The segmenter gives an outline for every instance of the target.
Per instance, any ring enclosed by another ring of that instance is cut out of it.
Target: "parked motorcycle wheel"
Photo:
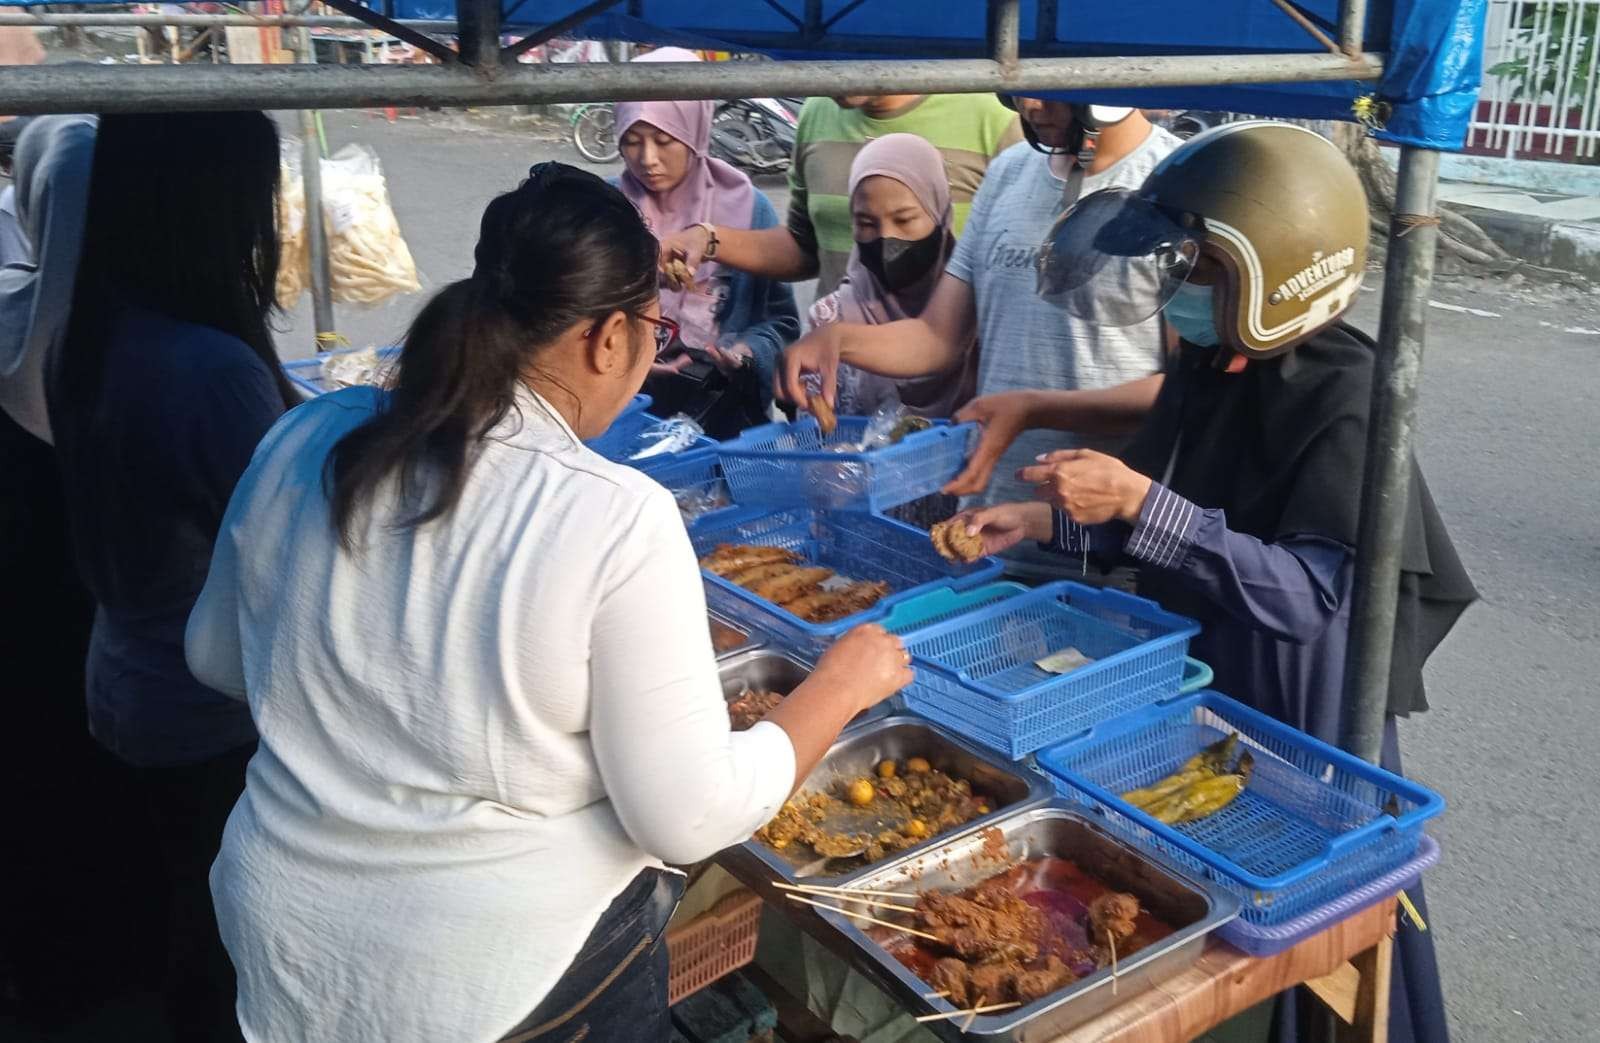
[[[572,118],[572,139],[577,152],[590,162],[600,164],[614,162],[621,156],[615,133],[615,112],[609,104],[588,104],[577,111]]]

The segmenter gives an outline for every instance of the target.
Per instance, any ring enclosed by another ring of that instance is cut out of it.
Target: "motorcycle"
[[[777,173],[787,170],[792,160],[798,123],[799,99],[742,99],[719,103],[714,114],[711,135],[711,154],[750,173]],[[587,161],[599,164],[614,162],[620,154],[616,139],[614,106],[609,103],[591,103],[575,108],[570,118],[574,147]]]
[[[793,158],[798,120],[797,113],[777,99],[756,98],[721,103],[717,108],[712,127],[712,154],[750,173],[778,173],[788,169]]]
[[[1228,113],[1218,111],[1198,110],[1168,110],[1154,122],[1182,140],[1187,140],[1228,121]]]

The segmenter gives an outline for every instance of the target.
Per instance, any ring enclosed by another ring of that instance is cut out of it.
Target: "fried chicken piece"
[[[1044,926],[1042,915],[1037,908],[1011,894],[994,889],[981,889],[971,897],[935,892],[924,893],[917,901],[917,914],[925,928],[959,956],[969,960],[1008,959],[1027,961],[1036,958]]]
[[[1045,996],[1076,980],[1076,975],[1058,958],[1052,954],[1047,957],[1044,967],[1038,969],[1021,971],[1015,977],[1012,983],[1013,998],[1025,1004]]]
[[[933,526],[929,534],[936,551],[947,560],[959,563],[972,563],[983,557],[983,542],[981,537],[970,534],[965,519],[949,519]]]
[[[807,402],[807,408],[816,418],[820,432],[824,438],[830,437],[837,428],[837,418],[833,408],[821,394],[809,394]]]
[[[728,711],[733,731],[747,730],[762,719],[782,702],[783,696],[770,691],[755,689],[748,689],[738,697],[728,703]]]
[[[681,291],[695,285],[694,271],[688,267],[684,260],[674,257],[663,266],[662,279],[670,288],[676,291]]]
[[[964,1008],[970,1006],[969,981],[969,967],[964,961],[953,957],[942,957],[934,963],[929,980],[935,990],[945,992],[947,1001],[957,1008]]]
[[[722,577],[755,564],[778,562],[793,563],[798,559],[793,552],[783,548],[767,546],[722,544],[714,551],[698,560],[701,567]]]
[[[798,567],[794,564],[780,561],[754,564],[728,574],[723,577],[729,581],[749,589],[758,583],[773,577],[787,574]]]
[[[782,605],[794,615],[813,623],[831,622],[870,608],[888,593],[888,584],[884,582],[858,582],[836,590],[817,590]]]
[[[793,600],[814,589],[834,574],[832,569],[820,567],[795,567],[783,574],[772,576],[746,586],[750,591],[760,598],[780,604]]]
[[[968,989],[974,1003],[985,1003],[1004,1002],[1011,992],[1014,980],[1021,969],[1017,964],[1009,962],[986,962],[971,966],[969,970]]]
[[[1091,939],[1106,946],[1113,942],[1120,944],[1132,937],[1136,929],[1135,920],[1141,910],[1137,898],[1130,894],[1119,892],[1107,892],[1090,902],[1088,909],[1088,915]]]

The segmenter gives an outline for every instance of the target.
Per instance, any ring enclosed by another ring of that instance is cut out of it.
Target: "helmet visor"
[[[1126,189],[1106,189],[1084,197],[1056,221],[1042,243],[1037,256],[1037,293],[1075,317],[1101,326],[1126,327],[1146,321],[1161,310],[1191,274],[1200,252],[1200,234],[1184,227],[1159,208]]]

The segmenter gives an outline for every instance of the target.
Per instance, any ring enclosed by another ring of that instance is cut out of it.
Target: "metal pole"
[[[0,27],[42,27],[156,28],[172,26],[188,28],[229,27],[293,28],[297,27],[351,29],[373,28],[371,23],[355,18],[339,16],[222,14],[128,14],[0,13]],[[455,34],[456,22],[447,20],[395,20],[396,24],[419,31],[447,35]]]
[[[1355,572],[1351,636],[1346,659],[1341,746],[1374,763],[1380,756],[1388,699],[1403,537],[1412,476],[1412,444],[1428,297],[1434,271],[1437,237],[1438,152],[1405,145],[1401,150],[1397,194],[1390,229],[1371,409]]]
[[[994,60],[1005,69],[1014,69],[1019,61],[1020,41],[1020,0],[989,0],[989,26]]]
[[[1348,57],[1357,58],[1363,54],[1367,0],[1340,0],[1339,32],[1341,48]]]
[[[501,22],[499,0],[457,0],[457,15],[459,24],[458,45],[462,63],[476,70],[480,77],[491,78],[496,76],[501,66],[500,37]]]
[[[336,334],[335,318],[331,296],[331,277],[327,236],[322,203],[321,161],[322,157],[314,110],[304,108],[299,115],[302,148],[301,155],[303,190],[309,261],[309,277],[317,350],[321,351]],[[303,27],[296,30],[296,45],[299,63],[315,64],[316,58],[309,30]]]
[[[1227,84],[1375,80],[1383,74],[1382,56],[1368,53],[1359,63],[1331,54],[1050,58],[1024,59],[1008,71],[989,59],[939,60],[584,64],[503,66],[493,78],[457,65],[327,66],[310,69],[300,65],[178,66],[47,65],[9,68],[0,77],[0,112],[17,114],[414,106],[472,106],[567,103],[597,100],[674,100],[887,93],[977,93]]]

